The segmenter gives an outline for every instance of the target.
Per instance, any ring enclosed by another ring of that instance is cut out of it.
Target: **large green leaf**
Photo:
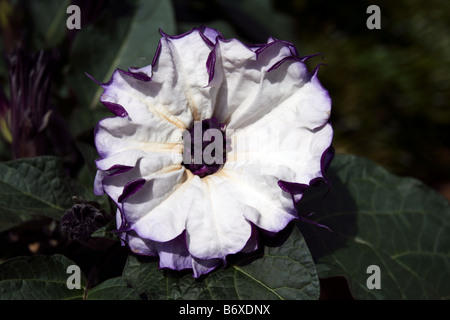
[[[88,300],[136,300],[140,298],[135,289],[128,286],[125,280],[121,277],[115,277],[117,278],[112,278],[105,281],[93,288],[87,291],[86,298]]]
[[[114,300],[137,299],[139,298],[134,289],[128,287],[126,283],[121,277],[109,279],[93,288],[87,289],[87,280],[84,274],[79,270],[75,271],[67,268],[70,266],[76,266],[75,262],[68,259],[62,255],[45,256],[43,255],[26,257],[19,257],[8,260],[0,264],[0,299],[3,300],[75,300],[85,299],[90,300]],[[75,276],[79,276],[80,289],[75,288],[69,289],[66,283],[74,284],[75,280],[71,279]]]
[[[236,262],[230,262],[226,268],[217,270],[199,280],[194,279],[191,272],[182,276],[181,274],[171,272],[165,273],[158,268],[157,262],[140,262],[135,256],[130,256],[125,267],[123,275],[124,279],[141,294],[145,294],[150,299],[212,299],[216,300],[229,299],[317,299],[319,294],[319,285],[316,271],[309,252],[302,237],[298,231],[294,230],[288,239],[280,246],[267,247],[258,255],[245,255]]]
[[[301,214],[308,214],[314,211],[318,213],[316,221],[331,228],[332,232],[302,223],[297,225],[307,241],[317,265],[320,278],[342,275],[347,278],[353,295],[359,299],[450,299],[450,205],[446,199],[415,179],[398,177],[391,174],[384,169],[368,160],[348,155],[337,155],[328,172],[332,185],[331,192],[323,199],[323,193],[315,191],[305,196],[299,206]],[[366,282],[369,276],[366,269],[371,265],[377,265],[380,269],[381,289],[368,289]]]
[[[106,8],[101,18],[94,24],[80,30],[75,41],[71,56],[69,80],[82,104],[93,108],[98,103],[102,88],[87,78],[85,73],[89,74],[99,81],[107,82],[116,68],[128,69],[130,67],[140,67],[151,64],[160,36],[157,29],[161,28],[168,33],[173,33],[175,29],[174,17],[170,1],[152,0],[136,0],[130,1],[114,2]]]
[[[67,280],[71,273],[67,273],[68,267],[76,264],[62,255],[55,255],[53,256],[19,257],[8,260],[0,264],[0,299],[5,300],[50,300],[59,299],[63,300],[82,299],[84,295],[84,289],[86,284],[86,280],[83,274],[80,274],[80,289],[69,289],[67,286]]]
[[[43,215],[58,220],[66,210],[72,206],[72,196],[77,194],[77,190],[71,180],[67,178],[61,163],[58,158],[50,156],[42,156],[33,158],[21,159],[0,163],[0,231],[5,230],[18,223],[28,220],[31,215]]]

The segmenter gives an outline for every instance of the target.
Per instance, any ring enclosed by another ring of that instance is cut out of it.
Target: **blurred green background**
[[[162,15],[153,11],[151,19],[169,33],[181,33],[201,24],[217,28],[227,37],[238,37],[244,42],[252,43],[265,42],[269,36],[293,42],[301,55],[323,53],[323,59],[319,56],[307,61],[311,70],[319,63],[327,64],[320,68],[319,77],[333,99],[332,123],[335,131],[334,145],[337,152],[357,154],[371,159],[399,175],[416,177],[450,197],[450,110],[448,102],[450,97],[450,2],[409,0],[388,1],[254,0],[163,0],[165,8]],[[65,30],[66,8],[70,1],[12,1],[0,0],[0,16],[2,31],[1,50],[7,50],[14,46],[14,37],[25,39],[26,47],[33,50],[58,46],[62,53],[60,72],[56,77],[52,100],[65,118],[75,139],[89,143],[94,124],[106,114],[100,107],[87,113],[77,86],[96,87],[83,73],[94,71],[87,67],[72,77],[73,72],[87,59],[95,57],[100,65],[103,56],[115,49],[89,51],[90,44],[95,45],[97,40],[71,43],[74,34]],[[82,5],[83,27],[79,32],[79,39],[91,32],[90,23],[99,25],[99,32],[110,33],[109,44],[122,37],[122,26],[129,22],[123,18],[129,11],[120,9],[124,2],[139,9],[143,6],[141,1],[86,1],[71,1]],[[374,4],[381,8],[381,30],[370,30],[366,27],[367,7]],[[0,64],[0,80],[8,96],[7,69],[3,60]],[[3,141],[2,160],[10,158],[8,143]],[[144,65],[148,64],[156,48],[149,45]],[[101,22],[108,19],[118,30],[104,27]],[[141,30],[155,36],[156,30]],[[77,117],[72,116],[76,110],[80,111]],[[165,25],[175,25],[166,30]]]

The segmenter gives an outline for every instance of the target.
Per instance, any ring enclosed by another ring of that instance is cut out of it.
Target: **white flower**
[[[108,83],[102,84],[104,90],[100,101],[116,115],[98,122],[94,141],[101,158],[96,162],[98,170],[95,183],[95,194],[107,193],[118,205],[117,224],[123,240],[135,253],[147,255],[159,255],[161,268],[182,269],[193,268],[195,278],[212,270],[225,261],[227,255],[243,251],[248,252],[257,249],[258,228],[277,233],[294,219],[301,219],[295,209],[295,203],[299,201],[305,188],[318,179],[325,179],[324,171],[331,158],[332,126],[328,123],[332,100],[317,78],[317,69],[310,73],[304,63],[308,57],[300,58],[291,43],[270,38],[267,44],[247,46],[235,39],[226,39],[216,30],[203,27],[178,36],[169,36],[163,33],[152,65],[138,69],[116,70]],[[209,123],[215,118],[215,128],[225,131],[228,144],[225,150],[226,162],[220,165],[201,163],[199,167],[183,162],[183,151],[190,141],[183,142],[183,133],[191,132],[195,122]]]

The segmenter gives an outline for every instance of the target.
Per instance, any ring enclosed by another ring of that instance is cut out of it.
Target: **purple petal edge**
[[[106,175],[110,177],[114,176],[127,172],[134,168],[133,166],[119,165],[114,165],[114,166],[110,168],[107,170],[105,171],[113,171],[109,173]]]
[[[284,46],[282,47],[288,47],[290,51],[290,53],[294,56],[296,56],[297,51],[294,44],[290,42],[282,40],[275,39],[271,42],[259,45],[245,45],[250,48],[252,47],[256,48],[256,50],[252,50],[256,53],[257,56],[267,49],[268,48],[274,45],[281,44]]]
[[[112,84],[115,74],[118,72],[133,78],[139,81],[147,82],[151,81],[151,78],[145,74],[140,72],[135,72],[131,70],[134,68],[131,68],[127,71],[117,68],[114,72],[110,80],[106,83],[102,83],[98,81],[88,74],[86,72],[86,75],[98,84],[105,88]],[[128,112],[126,110],[122,105],[115,103],[103,100],[101,96],[100,102],[109,110],[115,115],[123,118],[128,116]]]
[[[293,56],[288,56],[283,58],[270,67],[267,71],[268,72],[270,72],[278,68],[285,62],[290,60],[294,61],[303,62],[301,58]]]
[[[139,179],[128,182],[125,186],[122,193],[118,198],[118,202],[121,203],[126,199],[139,191],[143,186],[146,182],[146,180],[144,179]]]
[[[196,27],[184,33],[177,35],[169,35],[165,33],[162,29],[159,29],[159,32],[163,38],[170,39],[179,39],[189,35],[198,30],[200,36],[207,45],[213,48],[208,57],[206,64],[207,70],[209,77],[208,86],[214,77],[214,68],[216,59],[215,50],[218,39],[225,40],[224,36],[217,30],[213,28],[211,28],[204,26],[199,26],[201,27]],[[157,49],[154,57],[152,62],[152,66],[155,66],[158,60],[161,50],[161,41],[159,41]],[[213,42],[206,34],[207,32],[217,34]]]
[[[292,198],[294,207],[300,202],[295,200],[295,195],[303,194],[307,188],[312,186],[316,186],[322,181],[328,186],[328,190],[324,197],[327,196],[331,188],[331,183],[327,177],[326,173],[335,155],[335,149],[331,144],[323,153],[321,157],[321,171],[322,177],[318,177],[313,179],[307,184],[303,184],[292,182],[285,181],[281,180],[278,183],[279,187],[284,191],[290,194]],[[331,230],[328,226],[322,225],[304,217],[299,216],[298,219],[318,226],[326,229]]]
[[[326,174],[326,173],[335,155],[335,149],[331,144],[323,153],[321,157],[321,171],[322,177],[318,177],[313,179],[307,184],[302,184],[294,182],[290,182],[281,180],[277,183],[283,191],[290,193],[293,199],[295,194],[302,194],[308,188],[316,185],[323,180],[330,190],[331,184]],[[294,205],[298,204],[294,200]]]
[[[262,44],[258,44],[248,45],[241,42],[241,44],[251,51],[255,53],[257,59],[260,54],[272,46],[281,44],[289,49],[291,55],[283,58],[270,67],[267,72],[273,71],[279,67],[285,62],[290,60],[297,61],[303,63],[309,59],[316,56],[320,56],[324,57],[322,53],[317,53],[305,56],[299,57],[298,52],[294,44],[290,42],[282,40],[273,39],[273,41],[268,43]],[[214,44],[214,47],[207,58],[206,65],[208,76],[208,86],[212,82],[215,72],[214,73],[216,58],[216,49],[218,41],[227,42],[237,39],[226,39],[222,36],[218,36],[216,39],[216,44]],[[318,67],[324,63],[321,63],[314,69],[313,74],[317,72]]]
[[[213,50],[209,53],[206,64],[207,72],[209,76],[208,79],[208,83],[209,85],[212,81],[214,77],[215,72],[216,54],[216,46],[214,46]]]
[[[285,62],[290,60],[297,61],[303,63],[308,60],[316,56],[322,56],[323,58],[323,54],[321,53],[315,53],[317,54],[312,54],[307,56],[299,57],[293,55],[289,56],[286,57],[280,60],[270,67],[267,72],[273,71],[274,70],[278,68]],[[327,65],[323,63],[319,63],[315,68],[312,73],[312,74],[316,74],[318,69],[321,65]]]
[[[310,219],[305,218],[305,217],[300,216],[297,218],[301,221],[309,223],[322,228],[326,229],[331,232],[333,232],[334,231],[327,226],[322,224],[320,224]]]
[[[189,269],[193,270],[193,277],[198,278],[211,272],[220,267],[226,267],[228,262],[226,258],[238,253],[250,253],[260,249],[260,240],[258,236],[260,229],[251,223],[252,230],[251,234],[244,247],[238,252],[230,254],[222,258],[199,259],[191,255],[188,250],[187,244],[186,229],[184,231],[174,238],[166,242],[162,242],[154,241],[150,239],[146,239],[154,242],[157,253],[149,253],[139,252],[138,255],[151,256],[159,256],[159,270],[167,269],[180,271]],[[162,251],[168,254],[181,255],[180,260],[189,256],[193,264],[187,267],[182,265],[177,264],[170,266],[162,260],[168,259],[166,255],[161,255]],[[135,230],[127,224],[121,209],[120,211],[122,219],[121,225],[117,230],[111,231],[114,233],[122,233],[122,244],[131,248],[126,238],[128,232],[134,233],[138,236]],[[168,250],[171,246],[175,250]]]
[[[215,39],[213,40],[217,41],[217,38],[224,39],[223,35],[217,30],[213,28],[207,27],[203,25],[199,27],[195,27],[188,31],[178,35],[170,35],[166,33],[160,28],[159,31],[162,37],[170,39],[179,39],[189,35],[196,31],[198,31],[200,35],[205,42],[207,44],[210,46],[214,46],[214,44],[211,40],[206,34],[207,32],[212,31],[217,34]]]
[[[200,33],[200,34],[205,41],[206,43],[210,43],[211,46],[214,46],[217,41],[218,37],[220,39],[224,39],[224,36],[216,29],[204,26],[204,25],[201,26],[193,29],[197,29]],[[210,33],[214,33],[215,35],[214,42],[212,41],[211,40],[209,36],[212,34]]]
[[[100,85],[102,85],[102,83],[94,78],[94,77],[86,72],[85,71],[85,75],[97,84]]]
[[[145,74],[144,73],[132,71],[133,68],[129,68],[129,71],[127,71],[120,69],[116,69],[120,72],[127,75],[132,77],[137,80],[145,82],[147,82],[151,81],[151,78]]]
[[[121,220],[121,224],[119,228],[117,230],[113,230],[112,233],[122,233],[131,230],[131,228],[127,226],[127,222],[125,218],[125,216],[122,209],[121,209],[119,205],[117,206],[120,213]]]
[[[106,101],[101,101],[102,104],[115,115],[123,118],[128,116],[128,113],[122,105]]]

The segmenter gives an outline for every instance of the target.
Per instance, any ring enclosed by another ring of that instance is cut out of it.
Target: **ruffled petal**
[[[247,243],[252,233],[252,229],[250,224],[243,215],[246,208],[239,200],[242,194],[236,191],[234,186],[224,179],[214,174],[201,179],[201,188],[202,193],[198,194],[195,201],[190,209],[186,225],[188,250],[194,256],[201,259],[223,258],[227,255],[241,251]]]
[[[95,137],[95,144],[101,158],[109,157],[110,155],[133,149],[145,151],[164,152],[171,152],[178,153],[182,151],[182,131],[173,126],[168,121],[160,121],[150,114],[148,117],[143,117],[133,120],[117,117],[104,119],[99,122],[96,128]]]
[[[185,124],[185,128],[189,128],[193,125],[193,121],[199,121],[211,117],[214,106],[211,97],[215,96],[217,89],[213,87],[207,87],[208,83],[208,75],[206,62],[210,53],[212,48],[209,38],[202,33],[197,29],[195,29],[181,36],[170,36],[164,35],[160,42],[160,53],[157,61],[153,68],[153,73],[152,82],[160,86],[157,98],[162,105],[172,106],[182,119]],[[213,37],[213,32],[207,32],[209,37]]]
[[[123,167],[134,167],[137,161],[149,154],[143,150],[135,149],[131,149],[122,151],[112,154],[108,157],[98,159],[95,161],[97,169],[110,172],[110,173],[114,172],[116,168]]]
[[[293,182],[307,186],[316,179],[323,178],[322,156],[331,145],[333,133],[331,126],[326,123],[313,131],[303,125],[297,109],[301,109],[302,103],[284,112],[277,113],[277,117],[263,119],[264,124],[258,123],[241,132],[237,131],[231,138],[231,150],[224,168],[218,174],[232,181],[235,188],[239,189],[243,195],[240,201],[255,209],[244,212],[245,217],[260,228],[273,232],[281,231],[292,219],[297,217],[293,201],[298,202],[302,196],[302,192],[290,193],[280,188],[279,181]]]
[[[293,207],[291,197],[284,193],[278,185],[278,178],[275,176],[260,174],[259,169],[255,166],[249,166],[245,169],[236,166],[224,168],[216,175],[225,180],[239,193],[239,200],[234,199],[234,205],[240,209],[240,214],[248,221],[265,230],[273,232],[277,232],[281,230],[291,221],[297,217],[297,213]]]
[[[213,28],[205,27],[207,26],[203,26],[197,29],[200,33],[202,37],[207,39],[208,40],[210,45],[212,46],[216,43],[218,38],[220,39],[224,39],[223,35],[217,30]]]
[[[290,181],[307,184],[312,180],[322,176],[321,158],[323,154],[331,145],[333,134],[332,126],[327,123],[315,130],[310,130],[306,128],[291,128],[297,124],[294,120],[290,120],[290,115],[286,115],[254,131],[247,131],[241,134],[237,133],[231,137],[231,150],[223,169],[235,171],[241,174],[266,175],[275,177],[279,180]]]
[[[148,178],[145,184],[139,191],[123,200],[122,205],[122,209],[129,229],[133,230],[140,236],[147,239],[163,242],[169,241],[181,233],[185,228],[187,216],[187,208],[183,208],[173,202],[178,195],[183,192],[189,182],[189,174],[183,168],[177,169],[175,167],[173,171],[163,172],[158,173]],[[186,200],[191,201],[191,197]],[[188,194],[192,196],[196,194]]]
[[[187,250],[185,237],[184,233],[170,241],[166,242],[157,242],[141,238],[137,234],[132,231],[122,234],[122,241],[136,254],[152,256],[159,256],[159,268],[163,269],[166,268],[174,270],[178,270],[193,269],[194,273],[193,276],[196,278],[208,273],[215,269],[221,263],[220,259],[203,260],[192,257]]]
[[[109,171],[102,171],[106,173],[97,175],[103,185],[103,189],[111,198],[115,202],[119,204],[119,199],[122,195],[125,187],[129,182],[138,180],[140,179],[148,181],[152,181],[155,177],[161,180],[168,179],[164,182],[168,185],[176,184],[182,177],[184,170],[179,161],[173,161],[174,157],[169,153],[149,152],[151,153],[146,153],[144,157],[137,159],[134,167],[120,174],[107,174]],[[173,176],[176,176],[175,181]]]
[[[225,40],[221,42],[220,38],[215,49],[215,77],[222,79],[216,101],[217,107],[213,115],[221,122],[226,123],[229,129],[242,129],[263,117],[274,109],[278,108],[281,103],[295,93],[307,82],[311,79],[311,75],[304,64],[300,62],[300,58],[293,56],[293,46],[283,41],[274,41],[256,49],[251,49],[236,40]],[[288,58],[294,58],[278,66],[276,65]]]

